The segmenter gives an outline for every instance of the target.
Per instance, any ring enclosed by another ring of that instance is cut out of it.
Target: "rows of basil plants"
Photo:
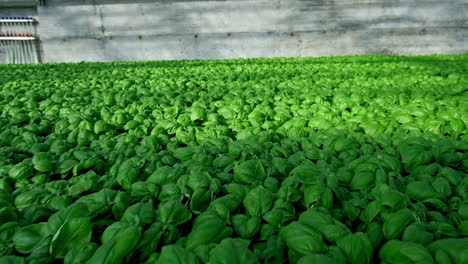
[[[216,61],[193,61],[12,65],[0,65],[0,263],[63,263],[67,264],[102,263],[340,263],[468,263],[468,137],[468,55],[450,56],[391,57],[379,56],[290,59],[283,58]]]

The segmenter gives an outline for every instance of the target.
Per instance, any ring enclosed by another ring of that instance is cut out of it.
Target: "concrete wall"
[[[35,7],[37,1],[35,0],[0,0],[0,8],[20,7]]]
[[[47,5],[38,7],[39,28],[44,62],[115,61],[132,60],[191,59],[215,59],[257,57],[291,57],[375,54],[451,54],[468,53],[468,0],[277,0],[213,0],[209,1],[181,0],[74,0],[47,0]]]

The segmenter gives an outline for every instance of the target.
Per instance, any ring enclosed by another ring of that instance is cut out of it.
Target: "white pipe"
[[[0,19],[0,23],[10,23],[14,22],[21,23],[32,23],[36,21],[33,19]]]
[[[14,64],[15,58],[15,47],[12,42],[9,43],[10,49],[10,63],[13,64]]]
[[[20,42],[17,42],[18,54],[18,62],[16,63],[21,64],[22,64],[24,60],[23,55],[21,44],[21,40]]]
[[[27,33],[30,34],[35,35],[34,28],[34,24],[29,24],[25,25],[27,29]]]
[[[1,28],[3,28],[2,33],[3,34],[9,34],[9,32],[10,28],[9,23],[4,24],[4,27]]]
[[[30,41],[25,41],[25,47],[27,54],[28,63],[33,63],[32,57],[32,53],[30,47],[31,46],[30,43],[31,45]]]
[[[20,43],[18,40],[16,43],[15,41],[16,51],[16,55],[17,59],[16,60],[16,64],[20,64],[22,60],[21,52],[21,48]]]
[[[10,57],[9,55],[10,60],[9,58],[9,63],[12,64],[14,63],[15,52],[14,51],[14,47],[13,43],[10,42],[9,45],[9,49],[10,53],[9,51]]]
[[[21,63],[20,52],[20,48],[18,42],[15,42],[15,64],[17,64]]]
[[[23,51],[23,45],[21,45],[21,42],[23,41],[19,41],[17,42],[18,44],[18,63],[23,64],[24,60]]]
[[[10,58],[10,51],[8,45],[8,41],[0,40],[1,46],[5,48],[4,49],[6,54],[6,63],[9,64]]]
[[[9,49],[7,43],[7,41],[1,40],[0,41],[0,42],[5,51],[6,55],[6,62],[8,65],[9,61]]]
[[[22,63],[28,63],[28,56],[25,44],[25,41],[20,41],[22,56]]]
[[[24,59],[22,48],[22,46],[21,41],[19,41],[17,42],[18,52],[18,63],[21,64],[23,63]]]
[[[28,55],[27,56],[29,61],[27,62],[30,63],[34,63],[33,58],[32,46],[32,42],[30,41],[25,41],[25,46],[27,49],[27,50]]]
[[[35,63],[39,63],[39,56],[37,48],[36,43],[37,42],[33,41],[31,43],[33,58],[33,62]]]
[[[15,45],[16,50],[15,63],[17,64],[21,63],[21,60],[20,47],[18,42],[16,42]]]
[[[35,37],[0,37],[0,40],[19,40],[17,41],[26,40],[35,40]]]
[[[11,25],[8,23],[3,24],[5,25],[4,29],[2,33],[5,34],[9,34],[11,29]]]
[[[12,48],[12,62],[13,64],[17,63],[17,48],[15,43],[13,43],[11,44]]]
[[[24,45],[26,52],[27,63],[32,63],[32,55],[29,48],[29,41],[25,41]]]

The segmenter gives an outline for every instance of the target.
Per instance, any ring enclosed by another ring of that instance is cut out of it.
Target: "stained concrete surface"
[[[468,53],[468,0],[421,1],[415,0],[229,0],[222,1],[176,0],[138,0],[134,1],[118,0],[78,0],[74,1],[58,0],[48,0],[46,6],[39,6],[37,12],[44,62],[116,61],[190,59],[217,59],[263,57],[295,57],[382,54],[414,55],[423,54],[459,54]]]

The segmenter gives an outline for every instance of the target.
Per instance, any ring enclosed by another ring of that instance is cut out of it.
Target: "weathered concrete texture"
[[[0,7],[0,17],[10,17],[27,16],[31,16],[36,17],[37,13],[37,9],[34,7]]]
[[[178,59],[215,59],[257,57],[290,57],[377,54],[451,54],[468,53],[468,0],[319,0],[228,0],[224,1],[170,0],[139,0],[135,1],[115,0],[79,0],[75,1],[47,0],[47,6],[37,7],[40,24],[39,31],[42,42],[44,62],[112,61]]]
[[[7,8],[14,7],[36,7],[36,1],[34,0],[0,0],[0,8],[2,8],[9,7]]]

